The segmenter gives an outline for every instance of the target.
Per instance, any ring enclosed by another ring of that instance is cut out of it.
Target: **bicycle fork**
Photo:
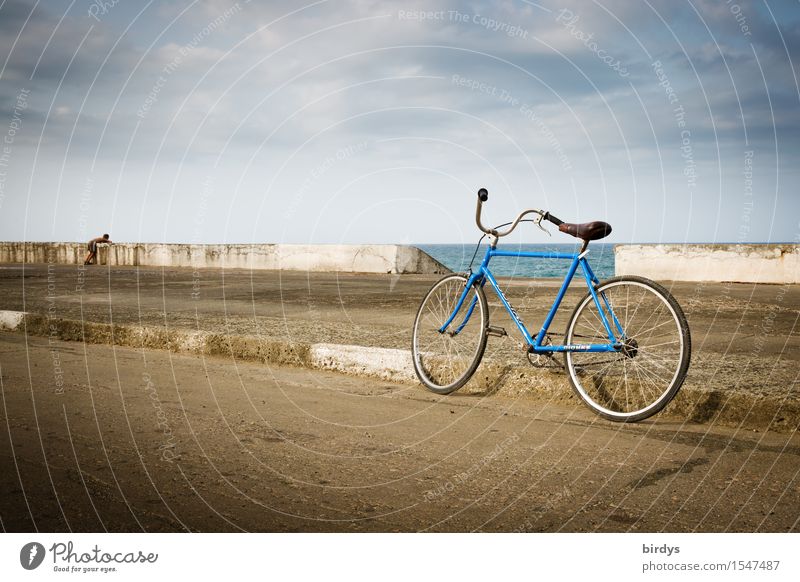
[[[453,321],[460,310],[472,286],[476,284],[478,276],[472,275],[468,280],[456,306],[448,319],[439,330],[439,333],[445,333],[447,329]],[[458,335],[467,324],[477,304],[478,298],[477,294],[473,297],[463,320],[455,330],[448,332],[451,337]],[[481,287],[486,283],[483,277],[480,283]]]

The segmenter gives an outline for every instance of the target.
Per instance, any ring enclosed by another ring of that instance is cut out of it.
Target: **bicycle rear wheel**
[[[430,390],[439,394],[448,394],[462,387],[477,369],[486,347],[488,318],[488,308],[485,296],[480,286],[473,286],[469,291],[459,311],[446,331],[439,331],[449,318],[466,286],[468,279],[461,275],[448,275],[435,284],[422,301],[413,326],[412,357],[415,371],[421,382]]]
[[[609,314],[609,306],[624,332],[619,352],[565,352],[565,362],[573,389],[589,408],[606,419],[623,422],[635,422],[649,417],[663,409],[674,397],[684,381],[690,363],[691,343],[689,327],[682,309],[672,295],[660,285],[645,278],[629,276],[612,278],[600,284],[596,291],[611,326],[618,337],[618,331]],[[564,343],[568,345],[609,342],[597,306],[589,293],[577,305],[568,325]]]

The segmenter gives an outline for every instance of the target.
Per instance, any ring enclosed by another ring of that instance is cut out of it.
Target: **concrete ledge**
[[[131,266],[284,270],[405,274],[410,273],[426,274],[449,273],[446,267],[416,247],[400,245],[300,245],[278,244],[225,245],[156,244],[151,243],[99,245],[98,264],[117,266],[124,265]],[[87,254],[86,243],[36,242],[0,242],[0,263],[35,263],[82,264]]]
[[[800,245],[784,244],[637,244],[637,245],[615,245],[615,275],[639,275],[657,280],[759,283],[800,283]]]
[[[373,376],[388,380],[412,381],[415,377],[410,351],[406,350],[331,344],[312,344],[310,348],[311,362],[312,367],[323,369],[328,369],[355,375]]]
[[[8,311],[0,311],[0,330],[15,331],[20,327],[23,322],[25,314],[24,312]]]
[[[0,311],[0,330],[12,331],[62,340],[140,348],[165,349],[178,353],[232,357],[236,359],[328,370],[386,380],[417,382],[408,350],[367,347],[352,345],[295,343],[248,336],[232,336],[212,333],[138,326],[116,325],[50,318],[46,316],[12,311]],[[781,399],[749,394],[708,390],[684,386],[674,400],[656,417],[703,423],[717,423],[760,430],[793,431],[800,425],[800,401],[786,397]],[[551,403],[583,405],[573,392],[566,374],[558,368],[542,370],[526,366],[504,365],[484,360],[471,381],[461,391],[487,396],[499,394],[511,397],[524,396]]]

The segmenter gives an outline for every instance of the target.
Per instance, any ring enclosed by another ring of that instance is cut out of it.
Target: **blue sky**
[[[470,242],[478,238],[474,223],[475,190],[484,185],[491,192],[485,222],[502,223],[524,208],[543,208],[568,221],[606,220],[615,227],[609,242],[797,242],[800,232],[800,84],[800,2],[647,0],[640,2],[392,2],[382,1],[252,2],[208,1],[186,2],[28,2],[5,0],[0,9],[0,240],[85,240],[107,231],[117,241],[180,242],[405,243]],[[515,239],[527,242],[571,242],[530,228]]]

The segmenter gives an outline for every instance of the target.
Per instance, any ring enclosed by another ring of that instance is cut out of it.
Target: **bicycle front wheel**
[[[682,309],[672,295],[662,286],[648,279],[633,276],[612,278],[599,285],[596,291],[606,317],[621,345],[619,352],[565,352],[566,367],[574,390],[587,406],[600,416],[613,421],[635,422],[649,417],[663,409],[674,397],[684,381],[690,363],[691,341],[689,327]],[[578,304],[567,327],[565,345],[608,342],[608,336],[596,304],[589,293]],[[622,338],[616,324],[622,328]]]
[[[461,275],[448,275],[435,284],[422,301],[413,326],[412,357],[415,371],[421,382],[430,390],[439,394],[448,394],[462,387],[477,369],[486,347],[488,318],[488,308],[485,296],[480,286],[471,286],[458,312],[446,330],[440,331],[455,309],[469,279]]]

